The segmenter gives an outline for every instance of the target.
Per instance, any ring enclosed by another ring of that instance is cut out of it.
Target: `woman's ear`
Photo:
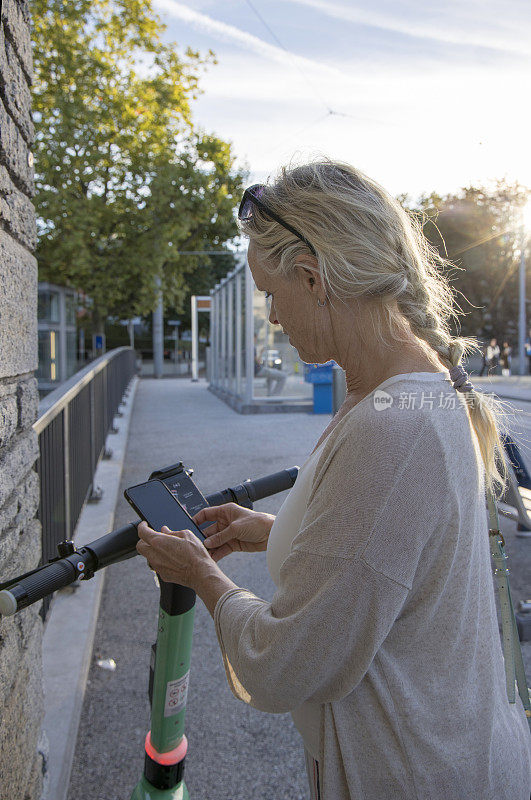
[[[326,299],[326,292],[324,288],[319,269],[317,259],[309,255],[307,256],[298,256],[295,260],[295,265],[296,273],[303,287],[313,295],[323,303]]]

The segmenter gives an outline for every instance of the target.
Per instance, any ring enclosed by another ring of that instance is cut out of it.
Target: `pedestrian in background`
[[[483,366],[479,376],[482,376],[485,368],[487,368],[487,375],[494,374],[499,362],[500,350],[496,338],[492,338],[486,350]]]
[[[507,341],[503,341],[500,357],[500,361],[502,376],[510,376],[511,372],[511,360],[512,348]]]
[[[487,353],[487,351],[488,345],[483,344],[481,347],[482,359],[482,366],[481,370],[479,374],[480,378],[484,374],[485,370],[488,370]]]
[[[496,374],[496,371],[499,364],[500,348],[497,342],[497,338],[492,338],[490,345],[490,349],[487,350],[487,356],[490,364],[489,369],[489,373]]]
[[[268,348],[263,346],[259,354],[255,343],[254,352],[254,373],[255,377],[266,379],[266,388],[267,396],[279,395],[283,392],[288,376],[281,368],[275,368],[268,364],[267,359]]]
[[[525,353],[528,359],[528,374],[531,374],[531,327],[529,330],[529,334],[526,340],[525,341]]]

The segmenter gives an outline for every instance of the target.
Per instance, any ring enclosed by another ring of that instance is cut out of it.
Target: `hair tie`
[[[456,390],[464,393],[465,392],[473,391],[475,386],[470,382],[468,374],[461,365],[454,365],[449,371],[453,386]]]

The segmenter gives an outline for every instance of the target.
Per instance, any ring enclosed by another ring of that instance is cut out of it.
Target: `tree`
[[[177,256],[184,242],[193,242],[196,250],[214,245],[221,247],[237,234],[233,213],[236,195],[240,193],[242,174],[234,171],[230,145],[193,129],[190,103],[198,96],[200,72],[215,59],[211,51],[204,57],[189,49],[180,57],[174,44],[163,44],[161,36],[165,29],[153,12],[151,0],[34,0],[34,103],[36,127],[36,203],[39,237],[37,253],[41,278],[81,288],[91,299],[97,329],[108,314],[130,317],[153,307],[157,275],[164,275],[164,290],[169,302],[177,302],[186,290],[186,276],[194,269],[194,262]]]
[[[484,187],[468,187],[443,197],[435,193],[424,196],[409,210],[421,215],[425,237],[438,249],[441,256],[449,259],[458,268],[449,270],[448,275],[459,305],[466,314],[461,319],[461,334],[483,337],[514,337],[517,329],[518,311],[518,268],[521,244],[521,210],[531,193],[529,189],[517,183],[512,184],[498,180],[491,189]],[[407,197],[398,198],[407,206]]]
[[[225,242],[238,235],[233,210],[242,192],[243,173],[233,170],[233,157],[228,145],[215,137],[203,135],[173,163],[165,165],[153,178],[151,196],[146,205],[155,250],[161,266],[163,294],[166,304],[181,312],[184,300],[191,293],[205,293],[214,285],[213,276],[219,276],[220,259],[204,255],[185,255],[180,252],[223,251]],[[234,265],[234,258],[228,249],[222,260],[225,275]]]

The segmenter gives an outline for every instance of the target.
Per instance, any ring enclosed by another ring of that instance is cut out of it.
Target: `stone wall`
[[[26,0],[0,0],[1,10],[0,41],[0,581],[34,568],[40,559],[40,524],[35,517],[38,503],[39,488],[35,465],[39,444],[31,426],[37,417],[38,401],[37,385],[33,373],[37,366],[37,265],[33,253],[36,235],[33,205],[33,158],[32,153],[33,127],[30,110],[30,89],[32,69],[29,4]],[[0,799],[5,800],[39,800],[42,786],[43,757],[39,750],[39,737],[42,719],[41,620],[37,604],[12,617],[0,619]]]

